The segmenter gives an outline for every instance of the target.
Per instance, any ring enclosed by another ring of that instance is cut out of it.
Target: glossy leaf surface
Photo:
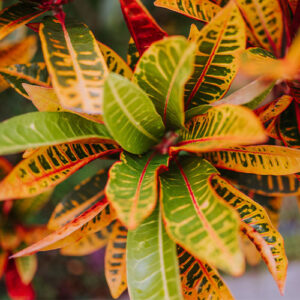
[[[164,134],[164,126],[160,117],[156,111],[151,101],[146,94],[139,87],[117,74],[111,73],[108,78],[105,84],[104,107],[104,120],[107,127],[114,139],[127,151],[136,154],[140,154],[147,151],[150,147],[159,142],[159,138]]]
[[[227,148],[214,152],[208,152],[203,154],[203,157],[209,161],[215,166],[219,168],[223,168],[239,172],[263,175],[287,175],[300,172],[300,150],[292,149],[285,147],[266,145],[262,146],[253,146],[243,147]]]
[[[215,268],[195,258],[182,248],[178,246],[177,248],[179,264],[181,280],[182,287],[185,299],[189,300],[200,299],[198,300],[215,299],[221,299],[232,300],[234,299],[225,283]]]
[[[89,113],[102,113],[102,102],[104,81],[108,71],[103,56],[93,35],[85,24],[69,20],[63,23],[52,17],[46,17],[40,25],[39,32],[44,56],[47,67],[51,77],[53,86],[58,96],[63,107],[74,110]]]
[[[120,0],[121,8],[128,28],[139,52],[141,54],[154,42],[159,40],[163,38],[167,35],[159,26],[143,5],[140,0]]]
[[[113,226],[112,232],[110,236],[105,255],[105,274],[106,280],[113,298],[116,299],[127,289],[126,260],[126,252],[127,232],[126,228],[119,223],[121,222],[116,222]]]
[[[14,117],[0,124],[0,155],[20,152],[30,148],[34,148],[69,142],[73,142],[83,140],[91,140],[101,142],[114,143],[111,136],[104,125],[90,121],[75,114],[64,112],[33,112]]]
[[[270,272],[274,278],[278,286],[281,293],[283,293],[285,284],[287,268],[287,259],[284,248],[284,241],[280,234],[273,226],[266,212],[261,206],[231,185],[219,176],[214,176],[211,181],[211,185],[219,195],[237,210],[242,220],[241,229],[255,245],[267,265]]]
[[[176,129],[184,126],[184,86],[186,82],[191,75],[193,71],[195,45],[191,44],[183,37],[172,37],[152,44],[140,59],[135,69],[133,80],[136,83],[145,91],[154,104],[166,127]]]
[[[76,171],[88,163],[95,159],[121,151],[115,145],[96,144],[82,144],[70,143],[68,144],[62,144],[55,146],[47,147],[43,147],[35,151],[27,158],[20,162],[0,184],[0,200],[23,198],[34,196],[46,191],[55,186],[67,178]]]
[[[158,173],[161,168],[166,168],[168,164],[168,155],[159,155],[154,152],[151,152],[139,157],[125,152],[121,153],[121,161],[114,164],[109,173],[109,177],[105,192],[108,200],[116,210],[118,217],[124,225],[131,229],[135,229],[147,217],[151,214],[157,202],[158,192],[157,179],[158,181]]]
[[[172,165],[168,172],[164,173],[160,176],[161,188],[161,203],[163,207],[163,214],[166,230],[173,240],[199,259],[204,261],[232,274],[237,275],[243,273],[244,263],[239,247],[238,237],[239,223],[238,217],[233,209],[221,201],[209,184],[209,179],[212,175],[217,173],[217,170],[205,160],[198,158],[184,158]]]
[[[127,275],[129,295],[131,299],[145,300],[150,298],[157,299],[182,299],[182,294],[180,286],[180,282],[176,252],[176,246],[166,233],[160,211],[158,206],[150,217],[147,218],[136,230],[128,232],[127,247],[127,267]]]
[[[197,44],[195,65],[194,72],[186,86],[186,108],[196,106],[200,104],[205,104],[214,102],[220,99],[226,92],[235,76],[238,69],[238,53],[245,48],[246,38],[245,30],[243,20],[238,9],[232,1],[208,24],[199,31],[195,27],[192,27],[189,39]]]
[[[186,123],[186,129],[179,132],[179,143],[170,149],[175,153],[181,150],[193,152],[202,152],[211,151],[224,148],[230,146],[243,145],[247,144],[260,143],[266,140],[264,129],[255,114],[248,109],[243,107],[231,105],[224,105],[220,106],[217,106],[211,109],[205,114],[194,117]]]

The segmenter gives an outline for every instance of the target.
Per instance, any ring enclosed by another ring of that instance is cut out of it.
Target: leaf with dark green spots
[[[59,144],[65,142],[72,142],[82,140],[87,140],[92,139],[101,142],[114,143],[111,136],[104,125],[90,121],[75,114],[64,112],[33,112],[14,117],[0,124],[0,154],[8,154],[20,152],[30,148]]]
[[[137,49],[134,41],[133,38],[130,38],[128,45],[127,62],[131,69],[134,70],[137,63],[140,57],[139,53]]]
[[[152,146],[159,142],[164,133],[164,126],[162,121],[153,104],[144,91],[127,79],[111,72],[106,81],[104,92],[104,103],[103,107],[104,111],[104,120],[107,127],[114,139],[127,151],[136,154],[140,154],[145,152]]]

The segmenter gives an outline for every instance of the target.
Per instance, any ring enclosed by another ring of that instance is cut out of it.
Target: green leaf
[[[8,67],[0,70],[0,73],[5,79],[18,93],[27,98],[30,98],[23,86],[23,83],[36,85],[44,87],[50,87],[50,79],[45,63],[31,63],[29,64],[19,64]]]
[[[108,200],[116,210],[119,218],[129,229],[134,229],[147,217],[151,214],[157,202],[157,182],[159,170],[164,167],[166,168],[168,164],[168,155],[158,155],[154,152],[151,152],[138,157],[128,153],[123,152],[121,155],[121,161],[114,164],[109,173],[109,178],[105,192]]]
[[[131,69],[134,70],[137,63],[140,57],[140,56],[134,41],[133,38],[130,38],[128,45],[127,62]]]
[[[162,121],[150,99],[148,97],[139,87],[132,83],[127,79],[111,72],[106,81],[104,91],[104,102],[103,106],[104,114],[104,121],[115,140],[127,151],[136,154],[140,154],[145,152],[152,146],[158,143],[164,132],[164,126]]]
[[[213,166],[203,159],[189,157],[178,160],[170,167],[168,172],[164,173],[160,176],[161,182],[161,203],[163,207],[163,216],[167,231],[174,241],[183,247],[195,257],[234,275],[238,275],[242,273],[244,268],[244,262],[242,254],[239,248],[239,242],[238,238],[239,228],[239,219],[235,211],[221,200],[214,192],[209,184],[209,180],[212,175],[218,172]]]
[[[107,170],[100,170],[97,174],[77,185],[70,193],[65,196],[62,200],[56,207],[52,214],[48,223],[48,228],[52,230],[56,230],[67,223],[72,221],[72,220],[91,207],[104,197],[104,188],[106,184],[107,180]]]
[[[137,83],[147,94],[154,104],[166,127],[172,129],[177,129],[184,126],[184,85],[193,72],[193,68],[195,44],[191,44],[183,37],[166,38],[151,45],[142,56],[137,65],[134,73],[133,82]]]
[[[135,300],[162,299],[171,299],[173,300],[182,299],[179,274],[176,253],[176,246],[168,236],[164,228],[163,222],[160,211],[158,206],[150,217],[145,220],[135,231],[128,231],[127,248],[127,277],[130,299]]]
[[[212,106],[210,105],[200,105],[195,107],[194,107],[186,111],[185,116],[186,121],[188,121],[194,117],[197,116],[207,113],[210,108],[211,110]]]
[[[50,74],[53,86],[60,100],[62,106],[69,109],[89,113],[102,113],[103,89],[104,81],[108,72],[103,56],[93,35],[86,25],[73,20],[68,20],[64,23],[59,21],[53,17],[47,17],[44,18],[40,26],[39,31],[44,57]]]
[[[15,260],[16,268],[23,283],[27,285],[28,284],[31,282],[37,270],[37,259],[36,255],[31,255],[29,256],[16,258]]]
[[[105,126],[101,124],[90,121],[75,114],[64,112],[33,112],[14,117],[0,124],[0,155],[15,153],[23,151],[29,148],[33,148],[75,141],[93,139],[99,141],[112,142],[112,139]]]

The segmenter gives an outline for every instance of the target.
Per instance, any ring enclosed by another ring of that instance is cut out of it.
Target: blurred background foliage
[[[105,251],[103,249],[93,254],[85,257],[64,257],[59,255],[58,251],[53,251],[38,254],[39,267],[33,282],[38,299],[47,300],[59,299],[63,300],[80,299],[112,299],[105,281],[103,268]],[[74,0],[74,2],[65,6],[65,10],[68,15],[80,20],[88,25],[98,40],[114,49],[121,56],[126,60],[127,46],[130,36],[122,15],[118,0]],[[290,198],[284,201],[282,210],[279,230],[283,235],[289,260],[300,260],[300,217],[296,199]],[[30,223],[42,224],[47,222],[56,204],[76,185],[86,178],[94,174],[101,168],[108,167],[113,162],[109,161],[98,160],[93,162],[79,171],[57,187],[48,205],[36,216],[30,219]],[[189,30],[192,20],[174,12],[154,7],[153,0],[143,0],[143,2],[160,25],[171,35],[188,35]],[[11,89],[0,94],[0,121],[35,110],[31,102],[21,96]],[[0,300],[9,300],[2,280],[0,283]],[[235,80],[232,89],[235,89],[245,83],[245,79],[241,76]],[[21,155],[13,155],[7,157],[14,165],[20,160]],[[249,268],[258,272],[267,269],[262,262],[259,266]],[[40,48],[33,61],[43,61]],[[17,1],[3,0],[3,8]],[[203,26],[200,22],[195,21],[199,29]],[[123,295],[122,299],[127,299],[127,295]],[[34,34],[29,29],[28,34]]]

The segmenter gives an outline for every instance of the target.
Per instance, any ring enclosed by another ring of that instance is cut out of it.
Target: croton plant
[[[283,195],[300,195],[300,185],[297,175],[300,170],[300,66],[300,35],[297,31],[300,24],[300,0],[155,0],[154,5],[172,10],[195,20],[188,37],[168,35],[156,22],[139,0],[119,0],[131,37],[127,62],[96,38],[86,25],[64,13],[63,6],[67,0],[23,0],[0,11],[0,57],[1,89],[12,88],[34,104],[38,111],[14,117],[0,124],[0,156],[24,152],[22,161],[12,168],[3,157],[0,161],[1,171],[5,177],[0,184],[0,200],[4,200],[0,223],[0,275],[4,274],[11,299],[34,299],[34,294],[30,284],[36,268],[35,252],[57,249],[64,255],[87,255],[106,245],[105,274],[112,296],[117,299],[127,288],[131,299],[234,299],[217,270],[236,276],[243,274],[245,267],[245,256],[250,263],[261,255],[282,294],[285,286],[287,263],[283,239],[277,230],[279,209]],[[52,189],[92,160],[109,158],[116,162],[109,168],[101,170],[74,189],[57,205],[47,225],[28,228],[23,224],[27,216],[37,212],[50,197]],[[238,71],[247,74],[252,81],[233,93],[227,93]],[[36,49],[37,36],[40,39],[44,62],[30,62]],[[27,36],[11,36],[25,24],[34,31]]]

